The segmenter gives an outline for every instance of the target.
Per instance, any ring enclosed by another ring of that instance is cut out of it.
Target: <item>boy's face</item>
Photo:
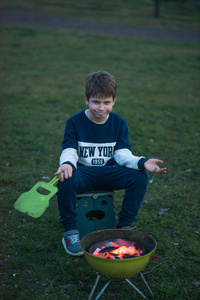
[[[114,105],[116,100],[116,96],[113,100],[113,97],[99,98],[100,97],[91,96],[88,100],[86,96],[85,99],[85,101],[88,106],[89,106],[89,110],[87,115],[90,120],[96,123],[101,124],[105,123],[107,119],[108,114],[112,111]]]

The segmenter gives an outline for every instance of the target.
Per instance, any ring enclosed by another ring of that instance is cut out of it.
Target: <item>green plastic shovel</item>
[[[26,213],[30,216],[34,218],[39,218],[44,212],[49,205],[49,200],[57,193],[58,189],[58,188],[53,185],[59,180],[60,176],[61,175],[56,175],[51,181],[47,183],[48,182],[41,181],[34,185],[29,191],[22,194],[17,200],[14,205],[14,208],[20,211],[21,212]]]

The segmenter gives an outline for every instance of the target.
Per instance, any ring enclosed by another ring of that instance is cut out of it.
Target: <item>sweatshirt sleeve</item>
[[[125,120],[126,119],[121,118],[121,121],[119,133],[117,141],[115,148],[115,150],[126,149],[127,149],[131,150],[131,146],[129,142],[129,136],[127,124]]]
[[[78,147],[76,130],[74,125],[70,118],[66,123],[65,131],[64,134],[64,138],[62,143],[62,147],[63,149],[60,158],[60,165],[64,164],[65,163],[71,164],[74,168],[77,168],[78,155],[77,150]]]
[[[146,160],[140,164],[140,168],[143,169],[144,169],[144,162],[149,159],[145,159],[142,155],[141,157],[137,156],[134,156],[129,149],[119,149],[114,152],[114,158],[117,163],[121,166],[123,166],[134,169],[139,169],[139,163],[141,159],[142,159]]]
[[[121,126],[117,143],[115,149],[114,154],[114,158],[117,163],[121,166],[123,166],[134,169],[138,170],[139,169],[144,169],[144,163],[149,159],[142,156],[134,156],[131,151],[131,147],[129,141],[129,139],[128,128],[125,120],[123,118],[123,123],[122,121]]]
[[[77,168],[77,164],[78,158],[77,150],[73,148],[66,148],[68,149],[64,149],[61,154],[60,159],[60,166],[66,163],[72,165],[75,169]]]

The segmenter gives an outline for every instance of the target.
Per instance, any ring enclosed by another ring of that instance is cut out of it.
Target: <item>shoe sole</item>
[[[132,227],[127,227],[129,226],[125,227],[120,228],[120,229],[125,230],[132,230]]]
[[[78,251],[80,252],[74,253],[69,251],[66,246],[64,236],[62,239],[62,243],[66,252],[71,255],[74,256],[81,256],[85,253],[82,251]]]

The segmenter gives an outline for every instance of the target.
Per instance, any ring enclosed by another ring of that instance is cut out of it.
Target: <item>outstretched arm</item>
[[[166,168],[167,167],[161,168],[156,164],[161,164],[165,163],[161,160],[157,159],[150,159],[148,160],[144,163],[144,166],[146,170],[151,172],[164,174],[167,173]]]

